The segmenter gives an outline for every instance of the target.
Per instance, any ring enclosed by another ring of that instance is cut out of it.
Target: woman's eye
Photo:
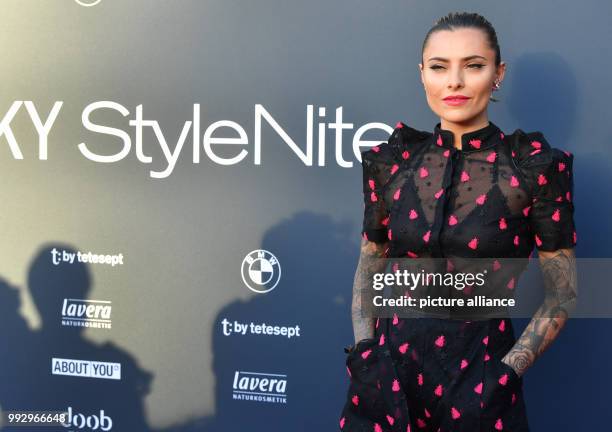
[[[481,69],[485,66],[482,64],[470,64],[466,67],[471,68]],[[444,69],[444,67],[440,65],[433,65],[429,67],[431,68],[429,69],[435,70]]]

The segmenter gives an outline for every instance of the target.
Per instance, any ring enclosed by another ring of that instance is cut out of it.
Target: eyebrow
[[[488,60],[484,57],[479,55],[470,55],[472,56],[465,57],[460,60],[467,61],[476,58],[480,58],[486,60]],[[431,57],[433,58],[429,58],[428,61],[436,60],[439,61],[448,62],[449,60],[445,58],[439,57]]]

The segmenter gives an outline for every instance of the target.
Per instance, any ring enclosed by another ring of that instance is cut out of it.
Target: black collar
[[[503,134],[499,128],[494,123],[489,121],[489,124],[483,128],[465,133],[461,136],[462,144],[462,149],[456,149],[454,145],[454,136],[452,132],[441,128],[441,122],[435,126],[433,135],[434,143],[439,146],[456,150],[465,153],[481,151],[492,147],[503,139]]]

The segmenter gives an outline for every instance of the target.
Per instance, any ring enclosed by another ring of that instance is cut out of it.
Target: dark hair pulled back
[[[438,31],[447,30],[452,31],[458,28],[473,28],[482,30],[487,37],[489,45],[495,52],[496,56],[494,65],[499,66],[501,59],[500,49],[496,32],[491,23],[482,16],[476,13],[460,12],[452,12],[447,15],[437,20],[427,34],[423,42],[422,49],[422,56],[426,45],[431,35]]]

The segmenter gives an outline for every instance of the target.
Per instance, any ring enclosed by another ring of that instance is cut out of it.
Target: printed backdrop
[[[0,404],[3,410],[67,410],[71,423],[57,430],[174,431],[335,431],[348,386],[342,347],[353,342],[350,316],[351,288],[359,250],[362,210],[360,149],[384,141],[397,121],[430,131],[438,120],[428,109],[418,74],[422,39],[435,19],[457,9],[480,12],[495,25],[508,69],[497,103],[490,106],[490,118],[504,130],[541,130],[552,145],[574,152],[576,223],[580,236],[578,257],[605,257],[609,250],[611,227],[604,217],[612,211],[607,195],[612,176],[608,126],[611,95],[608,77],[611,3],[593,0],[561,4],[552,0],[503,2],[329,1],[107,0],[3,0],[2,5],[0,89],[1,236],[0,287],[2,330]],[[610,358],[610,320],[573,319],[547,353],[525,374],[525,392],[532,430],[599,430],[607,423],[610,377],[601,366]],[[518,335],[528,320],[514,320]]]

